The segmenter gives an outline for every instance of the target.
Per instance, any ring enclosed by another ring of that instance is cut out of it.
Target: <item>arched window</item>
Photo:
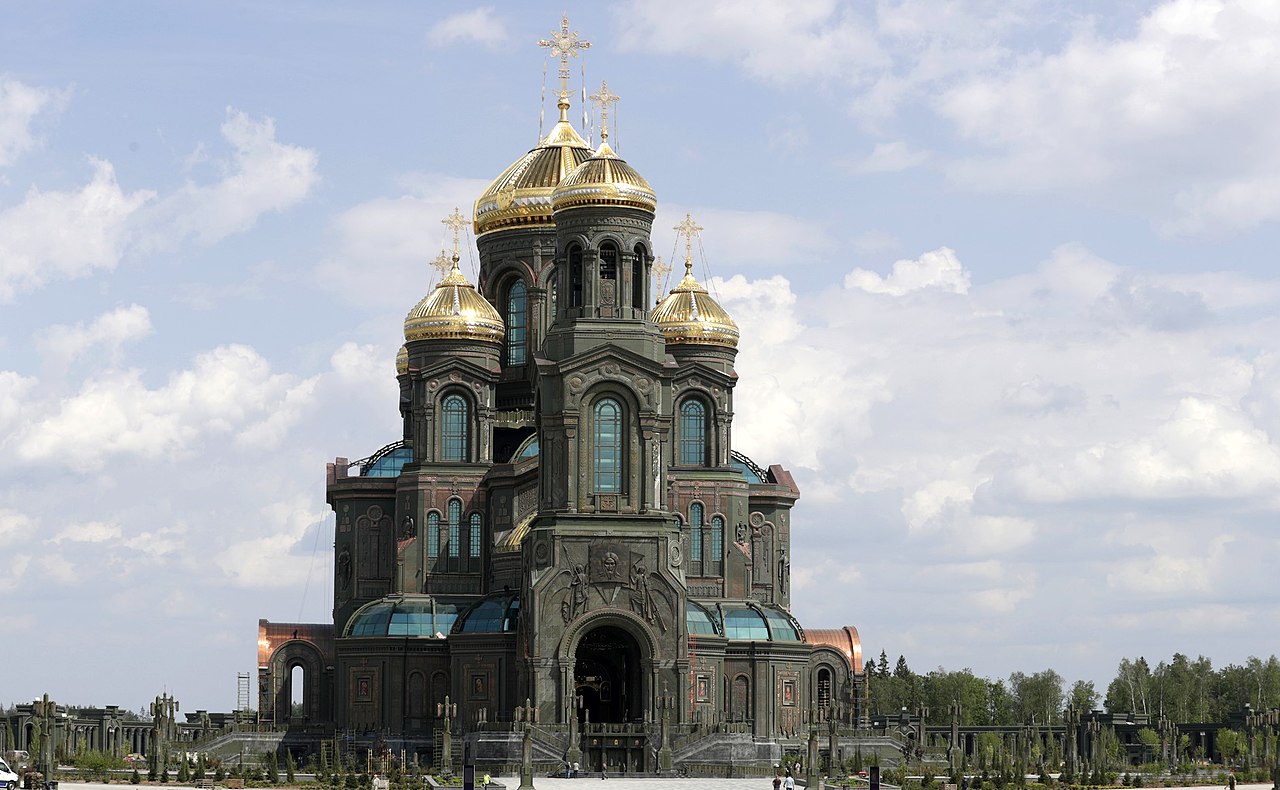
[[[527,335],[528,319],[526,286],[522,280],[515,280],[508,293],[506,317],[507,337],[506,352],[508,365],[524,365],[527,361]]]
[[[461,501],[457,499],[450,499],[448,505],[448,534],[447,553],[450,558],[458,558],[460,553],[460,543]]]
[[[468,461],[469,437],[469,406],[467,401],[462,395],[452,394],[445,397],[442,404],[442,426],[441,459],[445,461]]]
[[[470,517],[470,524],[468,548],[468,557],[473,560],[478,560],[481,555],[481,543],[482,539],[481,518],[478,513],[473,513]]]
[[[688,398],[681,402],[679,424],[679,444],[680,464],[687,466],[702,466],[707,464],[706,408],[702,401],[695,398]]]
[[[829,668],[824,666],[820,668],[817,674],[817,703],[820,708],[826,708],[831,704],[832,674]]]
[[[440,531],[440,514],[435,511],[430,511],[427,516],[427,551],[428,557],[434,558],[439,555]]]
[[[568,257],[569,265],[569,308],[581,307],[583,303],[583,257],[581,248],[575,245],[569,249]]]
[[[598,493],[619,493],[622,489],[623,437],[623,414],[621,406],[617,400],[607,397],[598,400],[594,408],[594,456],[593,461],[594,483],[594,491]]]
[[[708,570],[706,575],[722,575],[724,555],[724,519],[719,515],[712,517],[711,524]]]
[[[701,572],[700,566],[703,559],[703,506],[699,503],[693,503],[690,507],[690,559],[693,564],[693,570],[696,574]]]

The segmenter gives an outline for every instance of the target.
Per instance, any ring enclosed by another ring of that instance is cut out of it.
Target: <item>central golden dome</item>
[[[504,322],[496,311],[467,280],[458,267],[458,256],[455,251],[452,269],[431,292],[410,310],[404,321],[404,335],[406,342],[431,339],[462,339],[501,343],[505,334]]]
[[[616,155],[606,140],[592,156],[563,178],[553,192],[551,200],[553,209],[557,211],[574,206],[595,205],[630,206],[651,212],[656,210],[656,195],[647,181],[632,167]]]
[[[589,146],[568,121],[568,102],[562,99],[560,105],[561,119],[540,143],[499,175],[476,201],[474,209],[474,229],[477,236],[492,231],[515,227],[552,226],[551,193],[564,177],[593,155]]]
[[[725,310],[709,295],[707,291],[692,275],[692,262],[686,261],[684,278],[652,311],[649,319],[660,327],[669,345],[684,344],[698,344],[737,348],[739,333],[736,324]]]

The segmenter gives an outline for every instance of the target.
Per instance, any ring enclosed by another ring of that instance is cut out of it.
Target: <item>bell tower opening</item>
[[[578,710],[580,723],[621,723],[639,721],[643,718],[643,697],[641,681],[641,651],[636,639],[621,627],[605,625],[591,630],[583,636],[577,647],[574,676],[575,694],[582,700]]]

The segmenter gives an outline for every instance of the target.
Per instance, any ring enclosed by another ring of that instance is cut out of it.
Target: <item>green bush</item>
[[[140,784],[141,778],[138,770],[135,764],[132,770],[130,777],[130,783],[135,785]]]

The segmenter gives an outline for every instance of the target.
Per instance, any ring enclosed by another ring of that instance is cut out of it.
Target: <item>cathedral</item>
[[[650,236],[658,198],[648,181],[609,146],[606,109],[599,146],[591,146],[569,121],[568,59],[584,46],[565,22],[547,44],[562,63],[558,121],[538,145],[511,163],[476,200],[471,221],[480,271],[474,284],[460,269],[459,231],[468,221],[454,211],[454,253],[442,257],[440,282],[408,311],[395,367],[403,434],[366,459],[328,464],[326,497],[335,514],[332,625],[259,622],[259,718],[282,729],[381,744],[440,759],[440,741],[512,730],[516,718],[538,723],[545,756],[583,755],[582,764],[645,772],[693,761],[776,761],[785,747],[803,744],[817,720],[859,725],[867,715],[860,641],[855,628],[805,629],[790,612],[791,509],[800,492],[783,466],[758,464],[734,448],[732,430],[739,330],[732,318],[693,275],[692,248],[698,228],[689,216],[677,229],[685,239],[684,277],[664,295]],[[708,747],[733,736],[768,748],[747,754]],[[488,753],[496,763],[512,764],[500,741]]]

